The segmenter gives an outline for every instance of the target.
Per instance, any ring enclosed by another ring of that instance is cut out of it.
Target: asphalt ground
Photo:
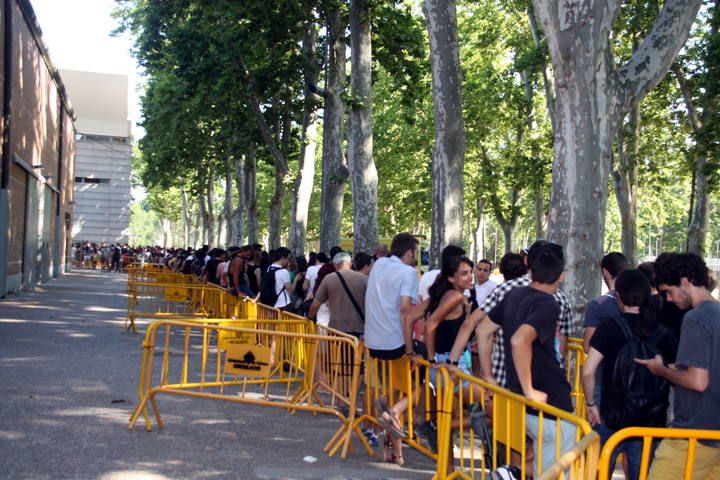
[[[0,479],[264,479],[430,479],[435,467],[433,461],[405,447],[405,467],[382,462],[380,449],[373,458],[366,454],[359,441],[353,440],[354,450],[346,460],[326,455],[322,450],[339,425],[337,418],[301,412],[291,415],[282,409],[184,397],[158,396],[158,402],[166,427],[147,432],[140,423],[134,431],[127,430],[129,416],[137,403],[138,381],[145,321],[138,321],[138,335],[121,332],[125,320],[127,275],[79,270],[65,275],[32,291],[0,300]],[[315,463],[305,462],[304,457],[315,457]]]

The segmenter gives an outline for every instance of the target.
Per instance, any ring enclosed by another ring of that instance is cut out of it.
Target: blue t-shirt
[[[720,430],[720,360],[720,303],[713,301],[704,301],[686,313],[683,320],[679,345],[676,361],[676,368],[683,369],[694,367],[707,370],[709,375],[709,384],[704,392],[698,392],[675,385],[674,418],[671,427],[678,428]],[[720,447],[720,442],[712,442],[713,446]]]

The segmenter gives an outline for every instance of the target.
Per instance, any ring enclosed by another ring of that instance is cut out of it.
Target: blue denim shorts
[[[458,360],[458,369],[464,373],[472,376],[470,365],[471,367],[471,359],[469,350],[465,350]],[[436,353],[435,358],[437,366],[447,362],[450,352],[445,352],[443,353]],[[437,385],[437,368],[430,368],[429,374],[432,385]],[[470,382],[466,380],[462,380],[462,389],[469,388]],[[454,391],[456,394],[460,392],[460,384],[456,384]]]

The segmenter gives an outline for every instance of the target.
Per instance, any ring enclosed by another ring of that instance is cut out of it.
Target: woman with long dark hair
[[[463,292],[474,287],[473,262],[466,257],[451,257],[443,264],[441,272],[429,290],[429,300],[426,312],[425,335],[424,335],[429,363],[441,364],[448,363],[448,359],[459,330],[470,311],[470,302]],[[464,381],[456,386],[455,394],[463,398],[464,405],[469,406],[469,412],[464,417],[476,436],[483,445],[484,454],[490,459],[489,446],[484,442],[487,438],[487,431],[485,427],[485,418],[479,403],[482,397],[482,391],[480,386]],[[466,351],[457,362],[457,367],[464,373],[471,375],[470,351]],[[431,368],[430,377],[433,384],[437,383],[436,368]],[[451,460],[447,465],[450,472],[454,466]],[[446,446],[452,453],[452,442]]]

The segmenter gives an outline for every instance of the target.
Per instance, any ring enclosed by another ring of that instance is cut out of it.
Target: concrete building
[[[23,289],[31,289],[39,282],[46,282],[71,266],[70,251],[70,239],[72,215],[75,142],[74,114],[61,79],[49,56],[33,10],[28,0],[5,0],[0,7],[0,30],[3,39],[0,64],[2,100],[2,120],[0,127],[2,142],[0,161],[0,296]]]
[[[76,126],[78,134],[76,138],[75,181],[75,200],[72,232],[73,242],[86,241],[98,243],[128,243],[130,215],[130,179],[132,151],[130,123],[128,119],[128,77],[123,75],[76,71],[62,69],[61,74],[77,115]]]

